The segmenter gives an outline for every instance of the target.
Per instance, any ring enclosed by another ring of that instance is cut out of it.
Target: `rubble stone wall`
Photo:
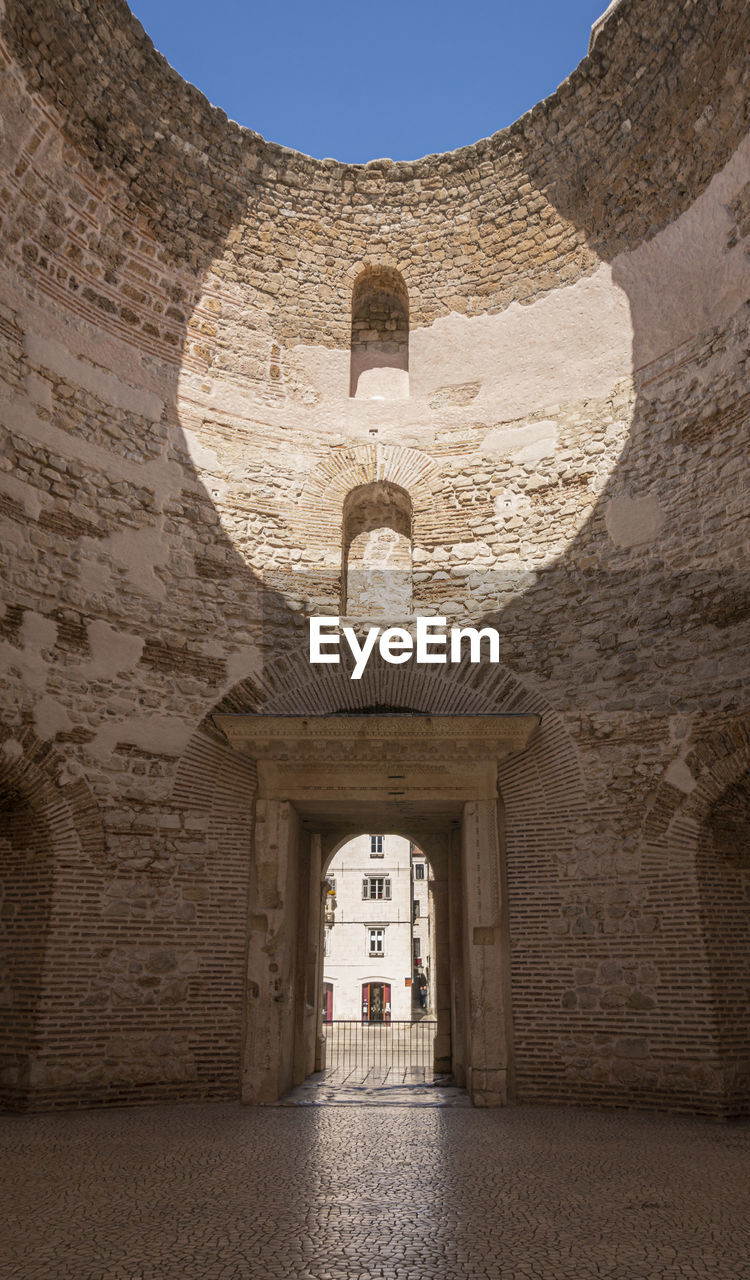
[[[3,744],[15,778],[26,760],[64,800],[77,839],[59,842],[45,810],[35,853],[19,835],[8,867],[17,901],[31,902],[42,857],[53,867],[40,899],[48,950],[28,1019],[10,981],[9,1016],[27,1028],[2,1065],[5,1097],[16,1106],[238,1096],[254,779],[253,765],[230,752],[210,720],[212,709],[326,711],[381,705],[437,712],[542,710],[539,740],[500,775],[506,822],[517,1092],[520,1098],[668,1106],[719,1112],[741,1109],[743,1046],[727,1044],[728,972],[738,955],[740,923],[717,932],[723,894],[736,896],[743,871],[712,876],[717,843],[686,836],[681,817],[705,743],[736,740],[746,706],[748,327],[750,271],[747,8],[736,0],[625,0],[606,18],[590,54],[552,96],[502,133],[447,155],[354,167],[302,156],[236,126],[166,66],[121,0],[6,0],[1,20],[0,297]],[[304,658],[307,612],[340,609],[344,502],[354,488],[387,480],[410,496],[414,608],[498,627],[503,667],[439,678],[416,667],[377,668],[355,685],[345,671],[312,677]],[[350,396],[352,289],[364,270],[399,272],[408,295],[409,395],[382,401]],[[30,962],[23,931],[5,915],[10,967]],[[6,804],[39,808],[9,779]]]

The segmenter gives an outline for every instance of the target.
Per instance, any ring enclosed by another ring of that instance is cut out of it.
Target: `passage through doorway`
[[[324,888],[326,871],[335,853],[366,825],[376,833],[380,822],[429,851],[436,878],[432,887],[438,964],[433,1005],[436,1029],[433,1064],[467,1089],[475,1106],[500,1106],[509,1100],[514,1086],[509,994],[509,939],[501,837],[502,805],[498,792],[498,760],[524,749],[540,723],[536,715],[434,715],[388,713],[319,716],[216,714],[213,719],[231,744],[256,759],[258,783],[254,811],[241,1098],[248,1103],[271,1103],[325,1067],[328,1025],[323,1023],[324,941],[330,887]],[[372,915],[359,923],[366,951],[351,1018],[370,1033],[390,1029],[399,1021],[417,1022],[412,1013],[414,959],[424,959],[424,936],[419,934],[419,957],[413,950],[414,903],[405,921],[413,945],[398,981],[383,968],[392,921],[386,913],[389,877],[376,864],[361,879],[360,904],[368,904]],[[370,1022],[362,1024],[362,984],[387,983],[391,986],[391,1022]],[[342,1008],[333,982],[332,1013]],[[469,1016],[481,997],[482,1019]],[[405,995],[407,1002],[404,1020],[397,1013]]]
[[[431,894],[436,882],[426,855],[415,842],[395,832],[366,833],[343,842],[331,858],[324,878],[323,1045],[320,1076],[326,1083],[351,1088],[366,1086],[382,1089],[431,1084],[435,1078],[435,1018],[436,926]]]

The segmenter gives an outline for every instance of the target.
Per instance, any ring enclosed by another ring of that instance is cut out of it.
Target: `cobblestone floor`
[[[269,1276],[307,1280],[555,1280],[609,1277],[613,1280],[721,1280],[750,1277],[750,1128],[679,1118],[527,1107],[500,1110],[351,1106],[245,1109],[231,1104],[14,1117],[0,1119],[3,1238],[2,1280],[262,1280]]]
[[[450,1076],[439,1076],[424,1071],[400,1072],[388,1070],[381,1074],[374,1070],[360,1068],[348,1072],[345,1070],[312,1074],[307,1080],[284,1097],[279,1104],[283,1106],[322,1105],[444,1106],[472,1106],[467,1092],[455,1086]]]

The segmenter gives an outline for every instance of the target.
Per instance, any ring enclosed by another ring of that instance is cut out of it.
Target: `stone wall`
[[[2,24],[2,462],[0,492],[5,612],[0,619],[3,699],[9,752],[65,798],[72,843],[46,842],[51,820],[12,778],[5,787],[9,812],[34,824],[35,855],[15,831],[7,931],[12,962],[46,975],[7,990],[12,1025],[27,1024],[5,1078],[10,1102],[29,1105],[237,1096],[254,786],[253,766],[227,749],[208,717],[214,708],[323,712],[376,705],[434,712],[540,710],[542,735],[521,761],[500,771],[505,806],[518,1097],[738,1110],[745,1048],[725,1041],[741,922],[717,932],[723,894],[740,910],[736,879],[718,872],[716,842],[683,839],[679,814],[651,829],[701,743],[735,733],[746,699],[746,515],[748,254],[747,9],[738,3],[626,0],[606,20],[589,55],[557,92],[506,131],[449,155],[359,167],[301,157],[236,126],[166,66],[123,4],[6,0]],[[388,481],[410,495],[414,608],[498,626],[503,667],[441,678],[415,667],[375,669],[361,682],[305,664],[306,613],[340,607],[345,498],[355,487]],[[408,295],[409,395],[380,402],[351,397],[352,289],[364,270],[399,272]],[[19,901],[33,902],[51,959],[37,965],[18,922]],[[36,896],[34,877],[50,866],[47,895]]]

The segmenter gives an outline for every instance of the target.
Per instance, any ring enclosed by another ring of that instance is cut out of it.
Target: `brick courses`
[[[728,1029],[743,1005],[747,969],[746,522],[748,257],[747,8],[738,3],[626,0],[607,19],[591,53],[554,94],[506,131],[449,155],[355,167],[307,158],[238,127],[168,68],[123,4],[6,0],[2,22],[3,135],[0,139],[3,613],[0,619],[8,853],[3,892],[10,1028],[0,1076],[8,1103],[29,1107],[237,1097],[255,769],[228,749],[209,718],[215,708],[313,714],[383,706],[444,713],[537,711],[544,729],[535,746],[499,773],[506,825],[517,1090],[521,1099],[661,1106],[721,1113],[747,1110],[747,1043]],[[503,645],[501,670],[374,669],[361,684],[306,666],[306,612],[340,607],[344,501],[353,488],[384,480],[411,498],[414,606],[499,627]],[[401,280],[408,304],[409,398],[382,403],[350,397],[353,288],[365,269],[377,280]]]

